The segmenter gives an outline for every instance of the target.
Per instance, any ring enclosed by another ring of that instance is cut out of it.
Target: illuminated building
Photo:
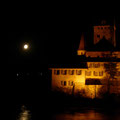
[[[81,37],[80,44],[78,49],[77,54],[81,59],[80,59],[79,63],[69,66],[71,65],[65,65],[52,67],[50,68],[52,72],[52,90],[58,91],[62,91],[68,94],[80,95],[84,97],[91,98],[100,98],[104,95],[103,94],[107,92],[109,87],[109,93],[119,94],[120,92],[120,61],[119,63],[120,57],[120,50],[116,50],[116,29],[115,24],[113,25],[107,25],[105,21],[103,21],[101,25],[95,26],[94,27],[94,38],[93,36],[94,42],[93,41],[94,46],[90,49],[86,49],[85,47],[85,43],[84,34],[81,35]],[[109,74],[106,71],[105,64],[109,64],[110,63],[115,63],[116,65],[116,71],[117,69],[114,79],[108,79]],[[108,84],[108,80],[109,82],[111,84]]]

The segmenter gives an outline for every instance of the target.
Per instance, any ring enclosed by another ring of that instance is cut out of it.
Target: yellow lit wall
[[[104,84],[104,79],[106,76],[105,70],[104,67],[104,62],[87,62],[88,68],[86,71],[86,73],[90,73],[89,72],[92,74],[85,74],[87,80],[88,79],[99,79],[100,80],[102,84]],[[106,92],[106,87],[103,87],[103,85],[87,85],[85,87],[87,93],[87,97],[92,98],[96,98],[94,97],[101,98],[102,97],[102,93]]]
[[[86,54],[86,50],[78,50],[77,53],[77,55],[85,55]]]
[[[99,58],[103,57],[106,57],[111,54],[110,51],[86,51],[85,53],[85,50],[78,50],[77,53],[77,55],[82,55],[80,54],[84,52],[86,56],[86,57],[90,57],[94,58],[101,57]],[[120,51],[116,51],[112,53],[112,57],[120,58]]]
[[[74,86],[74,91],[75,93],[81,89],[85,87],[85,70],[83,69],[69,68],[71,69],[67,68],[52,68],[52,89],[55,89],[70,93],[71,94],[73,89],[73,85],[70,85],[67,83],[72,82],[73,82]],[[73,75],[69,75],[68,71],[70,70],[74,70],[75,72]],[[66,75],[62,75],[61,72],[63,70],[67,70],[67,74]],[[60,72],[60,74],[58,75],[54,74],[55,69],[56,70],[59,70]],[[76,71],[76,70],[80,70],[81,71],[81,75],[76,75]],[[61,81],[66,81],[66,85],[64,86],[65,85],[61,85]]]
[[[74,94],[78,94],[84,96],[82,97],[92,98],[92,99],[96,97],[99,98],[101,98],[104,92],[105,93],[107,90],[107,78],[106,80],[107,75],[104,68],[104,64],[108,62],[87,62],[88,68],[84,69],[76,68],[51,68],[52,72],[52,90],[62,91],[68,93],[68,94],[72,94],[74,91]],[[117,79],[114,83],[115,85],[110,87],[110,93],[120,93],[120,73],[119,74],[117,77],[116,75]],[[96,79],[100,80],[102,84],[100,85],[85,85],[86,79]],[[120,72],[120,62],[118,62],[117,65],[118,71]],[[71,71],[74,70],[74,74],[72,75],[69,74],[69,71]],[[66,70],[67,72],[65,76],[64,74],[63,76],[62,71]],[[76,71],[81,71],[81,74],[79,75],[76,74]],[[56,69],[57,70],[59,70],[59,74],[55,74]],[[66,81],[66,85],[63,85],[64,81]],[[91,74],[87,74],[86,72],[91,72]],[[70,85],[71,82],[73,82],[73,85]],[[95,75],[94,72],[98,73]],[[101,76],[99,73],[102,72]],[[63,83],[60,82],[63,81]]]

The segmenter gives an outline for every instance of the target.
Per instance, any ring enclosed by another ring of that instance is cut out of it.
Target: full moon
[[[29,45],[27,44],[26,45],[25,43],[24,48],[26,51],[29,47]]]

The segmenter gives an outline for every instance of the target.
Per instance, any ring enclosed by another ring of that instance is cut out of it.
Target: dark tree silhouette
[[[117,66],[117,62],[115,62],[109,61],[111,62],[104,63],[105,72],[107,73],[107,82],[108,92],[110,95],[110,88],[112,84],[113,86],[116,81],[117,80],[116,77],[118,71]]]

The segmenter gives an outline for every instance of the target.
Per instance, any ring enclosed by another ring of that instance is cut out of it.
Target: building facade
[[[102,25],[95,26],[93,27],[94,31],[94,36],[93,38],[94,48],[87,50],[85,47],[85,42],[84,35],[82,34],[79,47],[77,53],[78,56],[83,58],[84,56],[84,60],[82,59],[84,61],[80,61],[78,65],[69,67],[65,66],[61,67],[52,67],[50,68],[52,72],[52,90],[65,92],[66,94],[70,94],[79,95],[83,97],[90,98],[102,98],[103,94],[109,91],[110,94],[120,94],[120,61],[119,63],[120,57],[120,50],[116,50],[116,37],[115,32],[116,34],[116,29],[115,25],[112,26],[105,23],[100,24]],[[85,64],[84,68],[83,65],[81,68],[80,64]],[[107,65],[108,67],[105,66]]]

